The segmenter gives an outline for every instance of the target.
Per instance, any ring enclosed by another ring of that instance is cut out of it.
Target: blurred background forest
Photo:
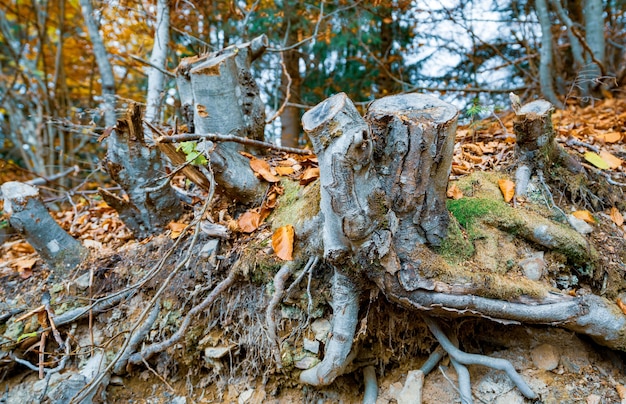
[[[269,39],[269,50],[252,66],[269,116],[265,140],[291,145],[305,144],[299,125],[302,113],[330,95],[343,91],[361,106],[385,95],[419,91],[439,96],[461,108],[467,121],[508,107],[508,94],[513,91],[525,102],[541,95],[560,108],[570,103],[591,104],[597,99],[621,96],[626,78],[626,0],[451,0],[429,1],[336,0],[318,1],[294,0],[269,1],[125,0],[0,0],[0,163],[13,162],[35,175],[48,177],[78,165],[86,173],[97,172],[105,147],[97,140],[108,125],[104,120],[105,98],[113,93],[116,114],[120,117],[131,101],[146,103],[149,70],[157,68],[167,77],[159,96],[156,121],[171,125],[180,113],[174,73],[182,58],[213,51],[266,34]],[[108,79],[101,74],[88,27],[88,19],[99,29],[113,77]],[[151,63],[156,28],[169,21],[169,42],[164,66]]]

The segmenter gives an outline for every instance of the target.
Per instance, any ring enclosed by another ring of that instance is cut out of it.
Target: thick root
[[[333,320],[332,333],[327,344],[323,361],[311,368],[302,372],[300,376],[300,382],[316,386],[323,386],[332,383],[334,379],[343,373],[345,368],[349,363],[349,356],[358,321],[359,299],[359,289],[350,277],[335,268],[332,284],[332,293],[333,299],[331,304],[333,311]]]

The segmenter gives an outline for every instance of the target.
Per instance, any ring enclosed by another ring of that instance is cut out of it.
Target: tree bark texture
[[[550,19],[547,0],[535,0],[535,7],[538,19],[540,23],[542,32],[541,41],[540,57],[539,76],[542,94],[552,103],[561,109],[562,105],[557,97],[554,90],[553,79],[553,50],[551,26],[552,23]]]
[[[136,104],[130,107],[126,117],[118,121],[116,128],[118,141],[114,147],[109,146],[107,155],[106,168],[111,176],[124,190],[128,196],[128,200],[119,197],[103,190],[100,191],[106,202],[118,211],[120,217],[137,238],[144,238],[160,231],[172,220],[176,219],[182,212],[179,201],[168,180],[165,175],[164,161],[157,147],[147,145],[144,138],[142,115],[140,106]]]
[[[259,89],[250,72],[250,64],[263,53],[267,45],[267,37],[261,36],[246,44],[232,46],[206,56],[187,58],[183,60],[177,69],[177,81],[183,112],[187,120],[189,133],[206,133],[233,134],[259,139],[263,138],[265,119],[264,106],[259,96]],[[210,158],[216,181],[224,192],[230,197],[244,203],[256,201],[263,196],[265,189],[249,168],[249,161],[238,153],[242,146],[234,143],[220,143],[213,146]]]
[[[167,53],[170,39],[169,31],[170,25],[170,7],[169,0],[157,0],[157,12],[156,16],[154,42],[150,62],[154,66],[162,68],[166,66]],[[150,122],[158,121],[160,108],[162,102],[164,85],[164,74],[157,68],[151,67],[148,72],[148,91],[146,99],[146,108],[145,119]],[[149,132],[147,132],[148,137],[151,137]]]
[[[1,187],[2,195],[4,199],[4,209],[9,215],[9,222],[13,228],[20,232],[33,247],[52,270],[53,268],[62,279],[64,273],[80,264],[87,255],[87,251],[82,244],[73,238],[56,223],[40,200],[38,189],[30,185],[18,182],[6,182]]]

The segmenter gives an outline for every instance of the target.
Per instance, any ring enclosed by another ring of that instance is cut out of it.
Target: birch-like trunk
[[[154,42],[150,61],[151,65],[161,68],[165,68],[170,35],[169,31],[170,27],[170,7],[169,0],[158,0],[156,17]],[[162,71],[154,67],[150,67],[148,71],[148,91],[146,99],[146,106],[145,119],[150,122],[154,122],[159,120],[161,106],[164,94],[164,75]],[[151,131],[146,131],[146,136],[152,138]]]
[[[562,109],[562,104],[559,100],[554,90],[553,79],[553,39],[551,30],[552,24],[549,14],[547,0],[536,0],[535,5],[536,13],[541,26],[541,41],[539,75],[541,90],[546,99],[556,106]]]

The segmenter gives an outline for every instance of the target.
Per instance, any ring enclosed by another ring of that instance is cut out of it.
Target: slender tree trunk
[[[155,33],[152,54],[150,58],[150,63],[154,66],[165,68],[170,35],[169,36],[170,20],[170,7],[169,0],[157,0],[157,12],[155,26]],[[145,119],[150,122],[158,121],[160,109],[162,103],[164,86],[164,74],[158,69],[154,67],[150,67],[148,73],[148,84],[147,103],[145,115]],[[146,135],[151,138],[151,132],[147,130]]]
[[[546,0],[536,0],[535,3],[536,12],[541,26],[542,34],[540,54],[540,66],[539,71],[541,90],[543,94],[552,104],[562,108],[562,104],[556,95],[553,83],[553,56],[552,35],[551,31],[552,23],[549,15],[548,6]]]
[[[583,12],[584,13],[585,33],[585,39],[591,50],[595,59],[604,64],[605,54],[604,20],[603,15],[603,4],[602,0],[585,0]],[[594,79],[601,77],[601,68],[588,56],[588,62],[594,66]]]
[[[117,120],[115,114],[115,83],[113,71],[103,40],[100,34],[98,26],[94,18],[94,12],[91,0],[80,0],[81,9],[92,45],[101,80],[103,102],[102,107],[106,127],[112,127],[116,125]],[[109,137],[109,144],[115,141],[115,134]]]
[[[300,103],[300,98],[302,82],[302,78],[299,70],[300,56],[298,48],[283,52],[285,69],[282,73],[281,78],[281,90],[283,97],[283,102],[287,97],[290,103]],[[287,105],[281,116],[281,145],[289,147],[298,147],[299,139],[301,130],[300,119],[300,108]],[[297,13],[300,6],[300,0],[293,2],[289,1],[286,2],[285,13],[285,18],[287,22],[286,34],[287,40],[285,45],[288,47],[298,42],[297,32],[298,17]]]

